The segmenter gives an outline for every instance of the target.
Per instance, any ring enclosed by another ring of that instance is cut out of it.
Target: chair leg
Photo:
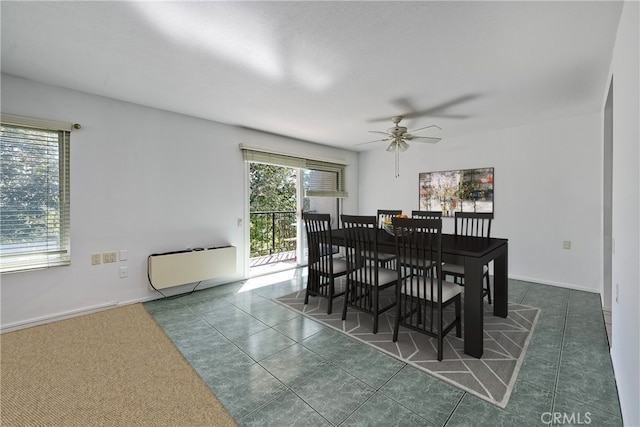
[[[456,335],[459,339],[461,336],[461,298],[459,294],[458,294],[454,303],[455,308],[456,324]]]
[[[304,304],[308,304],[309,298],[311,296],[315,296],[316,294],[317,293],[313,291],[314,287],[314,284],[318,283],[319,279],[320,280],[318,276],[315,271],[310,271],[309,274],[307,281]]]
[[[443,357],[444,335],[444,325],[443,312],[442,308],[438,308],[438,315],[437,319],[438,325],[437,324],[438,332],[438,361],[442,361]]]
[[[491,291],[490,286],[490,282],[488,272],[485,276],[486,280],[486,288],[488,303],[491,304],[492,304]]]
[[[373,334],[377,334],[378,330],[379,305],[378,300],[378,289],[371,289],[372,294],[373,298]]]
[[[347,282],[344,297],[344,301],[342,315],[342,320],[344,320],[346,319],[347,309],[347,305],[349,296],[349,292],[350,288],[349,284]]]
[[[401,316],[401,307],[402,303],[398,300],[397,304],[395,305],[397,306],[396,311],[396,317],[394,325],[393,342],[396,342],[398,337],[399,328],[399,324]]]

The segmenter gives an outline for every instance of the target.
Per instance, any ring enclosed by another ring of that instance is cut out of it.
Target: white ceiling
[[[2,72],[55,85],[230,124],[351,149],[368,149],[379,145],[353,146],[377,138],[367,131],[391,127],[390,116],[416,112],[421,117],[406,121],[410,129],[435,124],[443,128],[443,143],[451,136],[601,111],[613,47],[622,4],[616,1],[473,2],[310,2],[25,2],[1,1]]]

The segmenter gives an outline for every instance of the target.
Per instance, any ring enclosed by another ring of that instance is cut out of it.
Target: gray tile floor
[[[200,291],[177,298],[152,301],[144,305],[202,378],[241,426],[533,426],[566,425],[621,426],[622,422],[599,295],[516,280],[509,280],[509,301],[543,308],[542,314],[508,405],[504,410],[428,375],[277,304],[271,299],[303,288],[306,280],[300,269],[273,275],[271,285],[268,276]]]

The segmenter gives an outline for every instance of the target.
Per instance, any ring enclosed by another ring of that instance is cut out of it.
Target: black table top
[[[508,243],[508,239],[498,238],[489,238],[466,236],[457,236],[453,234],[446,234],[442,233],[442,252],[448,254],[464,256],[481,257],[502,246]],[[380,252],[391,253],[395,253],[395,237],[383,230],[378,228],[378,247]],[[332,238],[334,244],[344,246],[344,229],[332,229]]]

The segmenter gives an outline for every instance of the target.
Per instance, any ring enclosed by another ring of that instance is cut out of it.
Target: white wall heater
[[[149,279],[154,288],[160,289],[232,275],[236,274],[236,247],[232,246],[198,250],[194,250],[152,255],[148,258]]]

